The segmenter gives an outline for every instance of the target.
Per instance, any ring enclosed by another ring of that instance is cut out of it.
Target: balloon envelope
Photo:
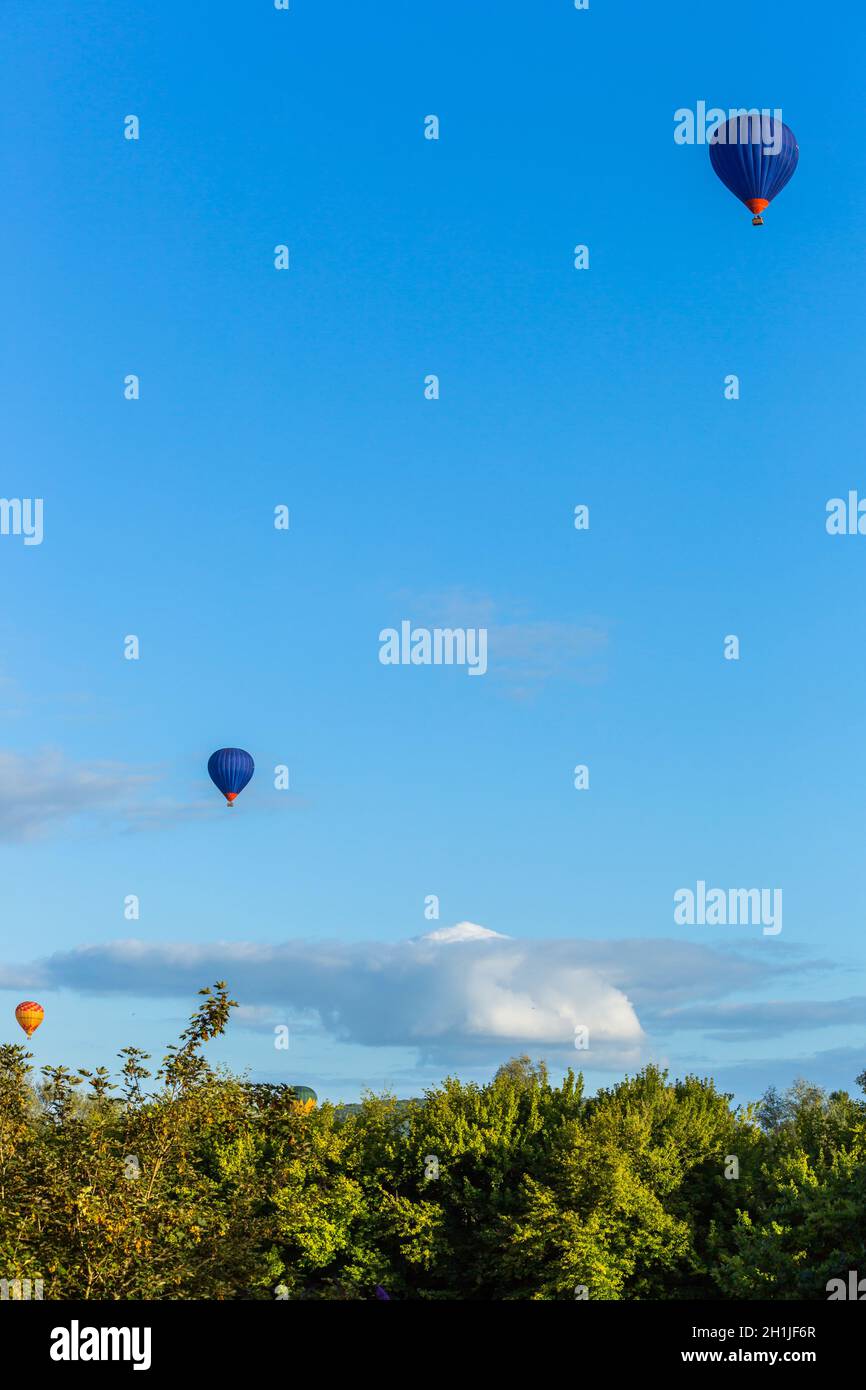
[[[774,117],[745,116],[732,118],[716,127],[709,135],[709,154],[714,171],[727,188],[755,214],[754,222],[761,223],[760,214],[786,185],[797,168],[799,153],[796,138],[788,126]]]
[[[317,1094],[309,1087],[302,1085],[292,1085],[290,1088],[296,1101],[303,1103],[312,1102],[314,1105],[317,1101]]]
[[[224,748],[215,751],[210,757],[208,763],[208,772],[213,782],[226,798],[227,803],[231,805],[236,797],[244,788],[253,776],[255,765],[252,756],[241,748]]]
[[[34,1001],[23,1001],[15,1008],[15,1017],[29,1039],[44,1019],[44,1011],[41,1005]]]

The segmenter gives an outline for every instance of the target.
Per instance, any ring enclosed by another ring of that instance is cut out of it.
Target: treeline
[[[385,1292],[392,1299],[826,1299],[828,1280],[866,1272],[866,1101],[802,1084],[735,1110],[709,1079],[672,1081],[654,1066],[590,1097],[572,1072],[555,1088],[542,1065],[523,1058],[510,1062],[484,1087],[449,1079],[418,1102],[370,1097],[353,1114],[297,1102],[288,1087],[252,1085],[208,1066],[203,1044],[225,1029],[234,1002],[219,981],[152,1077],[146,1053],[127,1047],[116,1086],[104,1067],[93,1073],[46,1066],[35,1081],[24,1046],[0,1045],[0,1279],[41,1281],[45,1299],[370,1299]]]

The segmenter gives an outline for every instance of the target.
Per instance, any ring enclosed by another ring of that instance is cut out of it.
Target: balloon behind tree
[[[306,1103],[311,1102],[314,1106],[317,1102],[317,1094],[309,1087],[302,1085],[291,1085],[290,1089],[295,1100],[301,1103]]]

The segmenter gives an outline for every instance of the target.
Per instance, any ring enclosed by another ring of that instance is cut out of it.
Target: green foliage
[[[866,1269],[866,1103],[799,1082],[783,1097],[770,1091],[755,1107],[735,1110],[707,1078],[675,1081],[653,1066],[590,1098],[583,1095],[582,1078],[571,1073],[553,1087],[543,1063],[514,1058],[485,1086],[449,1078],[416,1102],[369,1095],[349,1111],[299,1102],[289,1086],[252,1084],[208,1066],[204,1045],[226,1028],[234,1003],[218,981],[153,1075],[146,1053],[124,1048],[117,1083],[103,1067],[93,1073],[46,1066],[34,1080],[24,1046],[0,1045],[0,1278],[43,1280],[46,1299],[370,1299],[380,1283],[392,1298],[488,1300],[826,1298],[826,1280]]]
[[[716,1280],[724,1297],[791,1299],[826,1298],[826,1282],[851,1270],[866,1271],[866,1106],[843,1092],[826,1093],[799,1080],[782,1099],[774,1094],[760,1104],[768,1133],[759,1150],[759,1166],[752,1179],[749,1204],[740,1201],[734,1230],[713,1229],[711,1244],[717,1258]]]

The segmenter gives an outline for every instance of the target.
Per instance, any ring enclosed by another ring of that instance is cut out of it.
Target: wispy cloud
[[[530,699],[550,681],[558,679],[589,685],[599,684],[606,678],[606,667],[600,659],[607,646],[607,632],[590,624],[540,621],[526,623],[496,624],[488,632],[488,658],[491,673],[506,684],[510,697],[523,700]]]
[[[715,1060],[699,1059],[690,1069],[699,1074],[712,1073],[721,1089],[752,1099],[760,1097],[770,1084],[775,1084],[779,1090],[783,1090],[798,1078],[805,1077],[813,1084],[830,1089],[846,1088],[853,1094],[859,1094],[855,1079],[864,1069],[864,1047],[842,1047],[805,1053],[795,1056],[752,1059],[729,1065],[719,1065]]]
[[[700,1030],[707,1038],[718,1040],[771,1038],[794,1032],[803,1033],[809,1030],[854,1024],[866,1027],[866,997],[855,996],[839,1000],[766,1001],[704,1006],[673,1011],[664,1016],[669,1030]]]
[[[45,749],[30,756],[0,749],[0,783],[3,793],[0,803],[0,842],[28,842],[60,833],[95,831],[129,833],[160,829],[178,822],[214,819],[225,815],[225,805],[215,792],[197,790],[187,798],[165,794],[166,768],[144,767],[104,760],[89,762],[74,761],[57,749]],[[292,810],[305,805],[303,798],[282,794],[254,804],[276,811]]]
[[[495,680],[503,682],[511,698],[525,699],[538,693],[550,680],[559,679],[586,684],[599,684],[607,675],[603,659],[609,642],[606,627],[599,619],[586,617],[580,621],[557,621],[533,617],[522,604],[498,601],[490,597],[456,587],[439,592],[414,593],[404,590],[395,595],[395,602],[401,606],[400,618],[408,618],[421,626],[436,627],[486,628],[488,633],[488,674]]]
[[[130,813],[136,808],[144,791],[153,784],[153,775],[112,762],[76,763],[57,750],[48,749],[29,757],[9,751],[0,751],[0,783],[4,791],[0,804],[0,839],[11,841],[28,841],[49,833],[53,829],[86,816],[100,815],[125,809]]]

